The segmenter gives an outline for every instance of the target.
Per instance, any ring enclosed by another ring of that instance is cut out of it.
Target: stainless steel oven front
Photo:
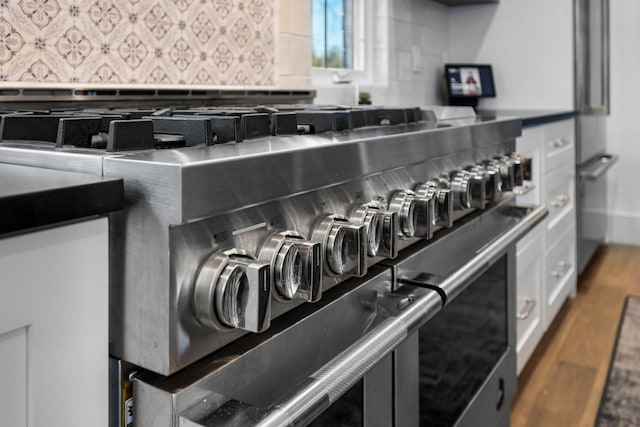
[[[484,257],[484,261],[468,274],[468,279],[455,287],[446,287],[446,279],[467,269],[466,264],[502,236],[514,220],[535,211],[504,206],[473,220],[454,233],[446,235],[429,245],[413,248],[392,263],[399,286],[406,285],[424,287],[436,290],[443,299],[444,308],[427,323],[410,335],[395,352],[396,426],[508,426],[510,409],[516,380],[515,355],[515,245],[509,244],[502,249]]]
[[[275,320],[267,332],[240,340],[220,351],[214,359],[205,359],[170,377],[164,377],[148,372],[137,375],[134,384],[136,426],[209,426],[288,425],[385,427],[393,424],[393,368],[394,356],[390,353],[370,359],[376,353],[364,347],[365,355],[361,351],[349,352],[359,341],[382,328],[383,333],[375,332],[376,336],[394,348],[396,334],[383,326],[409,301],[408,296],[393,292],[391,269],[380,266],[372,266],[366,279],[355,279],[347,285],[329,290],[313,310],[302,308],[286,314]],[[437,292],[427,289],[418,289],[416,295],[424,298],[423,309],[430,316],[441,308],[441,300]]]
[[[385,357],[348,391],[309,425],[316,426],[480,426],[509,426],[510,408],[516,382],[515,331],[515,241],[520,233],[511,228],[518,221],[520,230],[542,219],[545,214],[544,208],[520,208],[504,205],[475,218],[454,232],[437,232],[430,244],[419,244],[407,250],[396,260],[386,263],[391,266],[394,279],[394,291],[386,297],[415,299],[417,290],[437,293],[442,308],[431,306],[421,324],[407,329],[407,337],[391,354]]]
[[[451,231],[441,229],[428,244],[419,243],[404,251],[397,260],[370,267],[369,275],[328,291],[318,311],[295,310],[276,319],[267,333],[246,338],[224,349],[214,359],[206,359],[170,377],[163,377],[150,373],[140,375],[135,382],[136,418],[141,426],[303,426],[504,426],[509,425],[509,410],[515,386],[515,242],[545,217],[547,209],[515,207],[506,202],[464,220],[464,224]]]
[[[170,374],[144,366],[133,380],[133,410],[136,427],[339,425],[389,426],[419,425],[419,405],[409,405],[421,390],[410,388],[419,379],[420,371],[402,373],[421,354],[402,351],[430,319],[437,319],[443,306],[445,315],[465,289],[538,220],[540,211],[518,214],[508,204],[513,198],[511,191],[521,181],[520,156],[511,154],[520,123],[485,123],[424,129],[430,122],[355,135],[333,135],[331,139],[311,135],[270,140],[269,151],[283,144],[282,150],[264,152],[264,144],[128,156],[126,159],[104,159],[110,171],[127,177],[125,182],[137,182],[132,175],[142,170],[173,165],[184,167],[182,183],[211,174],[220,180],[204,180],[218,184],[212,194],[210,187],[190,186],[182,202],[194,209],[188,219],[167,229],[171,249],[170,271],[178,286],[172,293],[178,302],[171,331],[177,333],[167,344],[176,350],[170,352]],[[246,190],[237,194],[238,200],[209,197],[211,194],[226,195],[225,184],[234,176]],[[251,175],[251,182],[233,172],[241,167],[250,171],[252,162],[260,160],[260,171],[277,173]],[[504,377],[504,405],[507,407],[516,373]],[[219,327],[221,319],[226,326],[240,325],[240,313],[253,327],[245,328],[254,333]],[[216,215],[201,216],[200,201],[215,203]],[[299,277],[297,293],[288,287],[283,271]],[[264,177],[288,178],[285,186],[267,185]],[[264,301],[272,293],[274,300],[251,310],[245,300]],[[260,154],[235,158],[238,150],[260,149]],[[479,399],[489,393],[476,390],[466,399]],[[184,166],[186,151],[195,157]],[[234,269],[239,270],[238,280],[232,280]],[[226,294],[237,297],[230,305]],[[214,334],[201,326],[213,325]],[[501,318],[516,318],[507,311]],[[233,152],[229,160],[220,153]],[[154,355],[140,345],[144,355]],[[507,337],[507,351],[509,354],[511,338]],[[128,334],[131,324],[120,330]],[[272,292],[262,285],[272,283]]]

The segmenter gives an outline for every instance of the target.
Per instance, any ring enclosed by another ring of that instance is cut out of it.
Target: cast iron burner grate
[[[240,142],[247,140],[270,136],[305,134],[318,134],[332,132],[347,132],[358,128],[416,123],[424,120],[420,108],[354,108],[335,106],[297,105],[275,105],[277,106],[168,108],[156,109],[91,109],[72,111],[0,111],[0,141],[43,142],[54,144],[56,148],[70,146],[103,150],[114,152],[161,149]]]

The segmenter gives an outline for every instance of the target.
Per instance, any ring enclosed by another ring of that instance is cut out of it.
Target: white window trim
[[[372,85],[374,81],[374,53],[373,44],[375,25],[374,2],[365,0],[353,0],[354,13],[354,49],[353,56],[354,69],[322,68],[312,67],[311,72],[312,83],[314,87],[332,87],[336,85],[336,79],[343,80],[350,80],[351,84],[364,85]]]

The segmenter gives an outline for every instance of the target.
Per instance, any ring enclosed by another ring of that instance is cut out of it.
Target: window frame
[[[341,68],[311,67],[311,76],[313,85],[318,86],[328,86],[336,83],[336,79],[359,84],[371,84],[373,80],[373,45],[372,40],[373,36],[374,22],[373,5],[371,1],[363,0],[353,0],[353,68]]]

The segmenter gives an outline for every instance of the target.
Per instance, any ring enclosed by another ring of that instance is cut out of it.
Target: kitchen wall
[[[498,97],[481,99],[480,108],[572,109],[573,105],[574,78],[573,73],[573,0],[504,0],[497,4],[483,4],[472,6],[448,7],[431,0],[375,0],[374,63],[375,75],[365,84],[342,87],[314,79],[314,84],[318,89],[320,102],[333,102],[353,99],[353,90],[370,91],[374,103],[392,105],[426,105],[443,103],[442,73],[445,62],[480,62],[493,64]]]
[[[481,101],[481,107],[512,108],[549,108],[572,109],[574,84],[573,73],[573,57],[572,0],[540,0],[533,2],[525,0],[503,0],[497,5],[482,5],[451,8],[449,16],[449,61],[469,60],[493,63],[498,97]],[[610,0],[610,56],[611,114],[607,117],[606,130],[607,151],[621,156],[619,162],[613,166],[608,175],[608,242],[640,245],[640,191],[637,167],[640,161],[640,128],[636,125],[638,112],[637,101],[640,97],[640,86],[632,84],[640,67],[640,56],[637,42],[640,38],[640,3],[634,0]]]
[[[368,18],[370,41],[367,52],[369,72],[362,74],[355,73],[354,83],[348,84],[332,84],[330,74],[314,74],[313,83],[318,92],[317,103],[355,103],[357,92],[363,91],[371,93],[373,104],[398,105],[422,105],[442,103],[441,73],[448,46],[448,7],[430,0],[376,0],[366,2],[371,9]]]
[[[128,0],[98,0],[91,2],[72,0],[21,1],[0,1],[0,82],[1,86],[39,85],[55,86],[102,85],[145,85],[258,86],[273,85],[275,74],[275,48],[274,9],[276,0],[221,0],[203,1],[169,0],[132,1]]]
[[[471,62],[490,63],[493,67],[497,97],[481,99],[480,108],[567,109],[573,109],[574,104],[573,45],[573,0],[503,0],[499,3],[470,6],[452,7],[449,12],[449,44],[447,60],[451,62]]]
[[[373,85],[362,85],[361,90],[371,92],[374,103],[390,105],[425,105],[442,103],[442,86],[441,82],[442,66],[446,58],[449,40],[449,7],[432,1],[418,0],[393,0],[388,2],[388,7],[381,10],[377,18],[379,21],[386,20],[388,35],[386,39],[380,35],[376,34],[376,67],[382,69]],[[382,26],[377,24],[376,30]]]
[[[640,38],[640,3],[636,0],[610,0],[610,51],[611,113],[607,121],[607,150],[620,156],[620,160],[613,166],[608,174],[608,239],[613,242],[640,245],[640,175],[637,168],[640,163],[640,128],[638,122],[640,87],[636,82],[640,63],[640,53],[638,42]]]

